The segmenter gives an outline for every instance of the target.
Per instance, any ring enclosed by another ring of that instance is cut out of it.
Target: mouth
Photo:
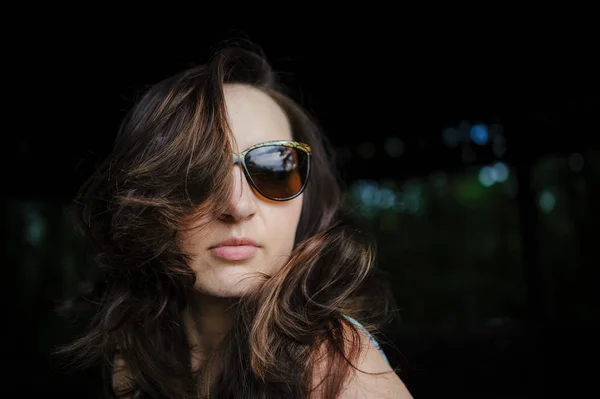
[[[236,261],[246,260],[252,257],[257,252],[258,248],[257,246],[249,245],[225,245],[211,248],[210,250],[213,255],[217,257],[225,260]]]
[[[245,237],[238,238],[237,236],[226,240],[209,248],[211,252],[215,257],[231,261],[239,261],[246,260],[254,256],[260,246],[254,241]]]

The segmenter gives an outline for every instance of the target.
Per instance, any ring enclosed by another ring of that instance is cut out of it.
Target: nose
[[[224,213],[221,218],[227,221],[237,222],[245,220],[253,216],[257,210],[256,197],[245,176],[243,171],[239,165],[235,165],[232,172],[233,184],[232,194],[228,200],[228,205]]]

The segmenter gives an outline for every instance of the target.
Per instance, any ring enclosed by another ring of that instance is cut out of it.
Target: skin
[[[192,231],[184,233],[183,248],[195,255],[191,265],[197,276],[196,289],[204,294],[220,298],[240,297],[261,280],[251,277],[256,272],[271,273],[281,267],[288,259],[294,245],[294,240],[301,212],[303,195],[289,201],[279,202],[268,200],[256,193],[246,179],[240,165],[235,165],[232,176],[233,192],[228,201],[228,207],[225,214],[201,231]],[[292,140],[291,127],[285,114],[276,102],[259,90],[250,86],[240,85],[226,85],[224,89],[225,101],[231,133],[240,152],[252,145],[271,140]],[[254,257],[244,261],[227,261],[214,256],[207,248],[233,236],[250,238],[258,243],[259,248]]]
[[[192,367],[200,368],[205,357],[203,353],[214,348],[230,328],[234,305],[237,299],[262,281],[252,276],[255,272],[271,273],[282,267],[288,259],[293,248],[296,231],[302,208],[302,195],[290,201],[278,202],[268,200],[256,193],[246,180],[240,167],[236,165],[231,177],[234,188],[226,212],[205,229],[193,229],[194,225],[184,226],[180,239],[183,249],[194,255],[191,265],[197,276],[197,299],[185,315],[185,323],[190,342],[195,348],[192,352]],[[257,89],[242,85],[225,85],[224,92],[229,124],[239,152],[255,144],[270,140],[292,140],[292,134],[288,119],[281,108],[268,96]],[[373,376],[359,372],[354,373],[345,384],[340,399],[357,398],[412,398],[404,385],[366,335],[362,333],[358,342],[352,342],[350,331],[345,331],[350,346],[360,345],[356,368],[368,372],[388,372],[384,375]],[[240,261],[228,261],[216,257],[209,251],[210,247],[232,236],[252,238],[260,247],[251,259]],[[119,358],[113,380],[115,388],[126,384],[127,369]],[[314,387],[328,374],[324,364],[317,364],[313,378]],[[319,398],[318,388],[312,398]],[[323,355],[328,351],[323,347]]]
[[[270,274],[282,267],[289,258],[294,245],[295,236],[302,208],[303,194],[289,201],[279,202],[269,200],[259,195],[246,180],[240,165],[236,165],[231,176],[233,189],[226,212],[202,230],[194,228],[193,224],[183,229],[180,237],[183,249],[191,253],[193,257],[190,267],[195,271],[197,278],[196,287],[198,299],[188,315],[189,331],[198,347],[208,349],[214,347],[226,332],[230,325],[232,313],[232,304],[238,298],[261,282],[258,272]],[[291,126],[285,113],[275,101],[258,89],[245,85],[224,85],[225,104],[232,136],[239,152],[255,144],[271,140],[292,140]],[[259,248],[251,259],[240,261],[230,261],[216,257],[208,248],[232,236],[250,238],[258,244]],[[206,221],[199,220],[198,225]]]
[[[403,382],[381,354],[368,336],[359,330],[358,340],[346,325],[342,331],[347,342],[348,356],[355,346],[359,346],[358,357],[353,363],[356,369],[351,367],[350,374],[344,383],[338,399],[414,399]],[[326,362],[316,363],[311,386],[317,387],[310,399],[321,399],[324,395],[320,383],[329,376]],[[319,357],[324,359],[327,355],[327,347],[322,347],[319,351]],[[380,375],[373,375],[367,373],[377,373]]]
[[[253,272],[272,272],[283,266],[291,253],[302,206],[302,195],[290,201],[278,202],[268,200],[256,193],[246,180],[239,165],[234,168],[233,180],[234,188],[226,214],[212,225],[208,231],[188,235],[184,238],[185,248],[197,254],[191,266],[197,275],[198,304],[193,316],[189,314],[189,332],[198,348],[210,348],[217,344],[230,326],[233,304],[236,298],[261,281],[251,277]],[[257,89],[242,85],[226,85],[224,90],[228,119],[233,136],[239,147],[238,152],[255,144],[269,140],[292,140],[292,134],[288,119],[281,108],[267,95]],[[408,399],[412,397],[403,383],[366,335],[361,332],[359,342],[350,342],[350,346],[360,346],[356,367],[364,372],[385,373],[377,376],[356,372],[346,382],[340,398],[391,398]],[[254,258],[241,262],[224,261],[211,255],[207,248],[232,235],[247,236],[261,245]],[[312,380],[316,387],[328,371],[318,365]],[[202,364],[201,350],[192,355],[194,365]],[[345,335],[352,340],[350,332],[345,330]],[[318,389],[313,397],[319,397]]]

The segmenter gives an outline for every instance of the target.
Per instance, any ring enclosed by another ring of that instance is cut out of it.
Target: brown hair
[[[330,375],[319,389],[324,398],[337,397],[357,354],[348,349],[344,328],[358,336],[358,330],[344,316],[359,319],[370,332],[390,318],[393,301],[389,289],[378,276],[372,242],[344,218],[340,207],[340,180],[335,173],[330,148],[319,128],[303,109],[279,86],[277,77],[259,50],[229,45],[215,53],[208,62],[186,70],[153,86],[138,100],[121,125],[112,153],[82,187],[77,198],[79,224],[92,245],[98,276],[93,291],[84,298],[95,307],[90,325],[82,336],[59,351],[68,354],[83,367],[103,361],[110,369],[116,356],[128,366],[135,388],[154,398],[208,397],[213,398],[304,398],[310,396],[315,362],[325,361]],[[185,218],[221,212],[231,189],[232,152],[223,100],[224,83],[247,83],[268,93],[283,109],[291,122],[294,139],[312,146],[311,178],[304,194],[304,201],[294,249],[287,263],[254,291],[240,300],[231,330],[203,369],[196,371],[191,368],[190,345],[183,329],[183,314],[193,289],[195,276],[188,264],[190,258],[177,244],[177,232]],[[326,360],[317,360],[317,354],[326,347]],[[118,392],[117,396],[126,396],[132,392]]]

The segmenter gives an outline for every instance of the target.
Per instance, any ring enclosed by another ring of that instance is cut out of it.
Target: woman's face
[[[271,274],[283,266],[288,259],[293,248],[295,236],[301,212],[303,194],[289,201],[279,202],[269,200],[256,193],[246,179],[240,166],[236,165],[231,176],[233,187],[233,194],[228,199],[226,212],[203,229],[193,229],[194,223],[183,230],[181,240],[184,250],[192,254],[191,268],[197,273],[196,289],[205,294],[220,297],[238,297],[245,294],[261,281],[256,272]],[[270,140],[292,140],[291,128],[285,113],[271,97],[257,89],[247,85],[225,85],[224,92],[229,125],[238,147],[238,153],[255,144]],[[218,246],[226,240],[246,238],[255,244],[234,247],[226,245]]]

